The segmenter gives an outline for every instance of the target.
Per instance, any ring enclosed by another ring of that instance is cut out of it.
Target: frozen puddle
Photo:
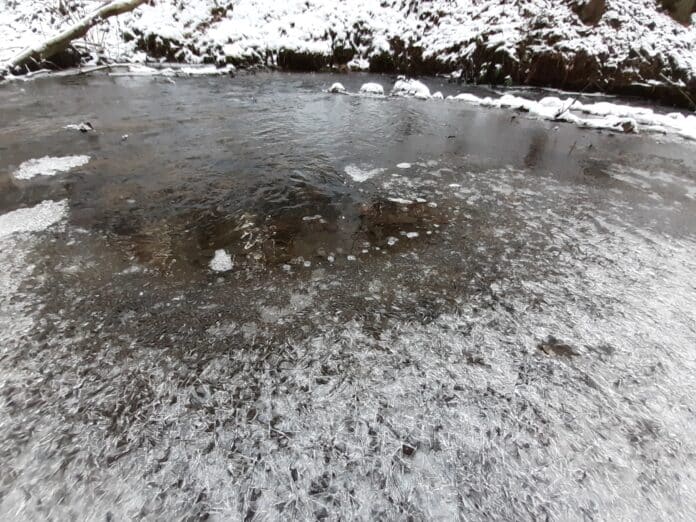
[[[51,201],[45,201],[33,207],[15,210],[0,216],[0,237],[4,237],[19,232],[34,232],[44,230],[63,219],[67,213],[67,200],[57,202]]]
[[[55,157],[47,156],[36,159],[31,159],[22,163],[18,169],[13,174],[13,178],[21,180],[28,180],[40,175],[45,176],[52,176],[60,172],[66,172],[78,167],[85,165],[89,162],[90,157],[85,155],[73,155],[75,156]]]

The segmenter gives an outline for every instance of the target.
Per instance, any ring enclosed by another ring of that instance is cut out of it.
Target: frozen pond
[[[407,519],[694,520],[696,516],[696,144],[665,136],[615,134],[447,101],[333,95],[322,91],[338,80],[354,93],[368,80],[392,87],[388,77],[262,74],[249,76],[183,79],[79,77],[7,85],[0,90],[0,517],[4,519],[175,520]],[[430,80],[430,91],[456,92],[440,80]],[[90,121],[96,132],[64,127]]]

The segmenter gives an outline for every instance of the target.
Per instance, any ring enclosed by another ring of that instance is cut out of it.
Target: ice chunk
[[[17,170],[13,174],[13,178],[21,180],[27,180],[39,175],[48,176],[52,176],[59,172],[66,172],[74,168],[85,165],[89,162],[90,157],[85,155],[77,155],[75,156],[54,157],[46,156],[41,158],[28,160],[21,164]]]
[[[420,81],[412,79],[398,79],[391,91],[391,95],[402,96],[412,96],[423,99],[427,99],[431,97],[430,91],[428,87]]]
[[[349,165],[345,167],[345,173],[355,181],[360,183],[365,181],[383,172],[385,169],[382,168],[366,169],[361,168],[355,165]]]
[[[362,85],[360,89],[360,93],[365,94],[380,95],[384,95],[384,90],[381,84],[369,82]]]
[[[332,84],[328,91],[331,93],[345,93],[346,91],[345,87],[341,84],[341,83],[337,82],[333,84]]]
[[[662,114],[655,113],[652,109],[602,102],[591,104],[584,104],[572,98],[545,97],[538,101],[507,94],[499,98],[481,97],[468,93],[463,93],[449,99],[492,108],[505,108],[524,111],[541,119],[568,122],[581,127],[613,130],[618,132],[633,133],[643,129],[656,132],[676,134],[684,138],[696,140],[696,117],[682,115],[678,113]],[[581,113],[593,116],[584,118]]]
[[[388,200],[398,204],[402,204],[407,205],[414,203],[412,201],[407,199],[395,197],[389,197]]]
[[[447,98],[453,100],[466,102],[468,103],[477,105],[481,103],[481,98],[472,94],[466,93],[462,93],[453,97],[451,96]]]
[[[0,237],[7,236],[17,232],[31,232],[44,230],[61,220],[66,216],[68,207],[66,199],[58,202],[47,200],[33,207],[20,209],[1,215],[0,216]]]
[[[218,272],[224,272],[232,270],[234,265],[232,260],[229,254],[223,249],[216,250],[213,258],[209,264],[211,270]]]
[[[69,130],[76,130],[83,133],[86,133],[95,131],[93,125],[89,122],[82,122],[79,124],[70,124],[65,126],[64,129]]]

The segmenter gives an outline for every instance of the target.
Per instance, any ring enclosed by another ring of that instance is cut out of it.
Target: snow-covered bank
[[[431,0],[427,1],[396,0],[390,3],[373,0],[290,0],[280,3],[269,0],[233,0],[222,6],[218,0],[160,0],[108,21],[93,30],[77,47],[92,63],[164,61],[171,62],[277,66],[290,69],[317,70],[332,67],[342,69],[369,69],[374,72],[434,73],[455,73],[458,78],[472,82],[528,84],[646,95],[689,107],[696,96],[696,31],[693,24],[680,25],[653,0],[608,0],[601,2],[590,0],[528,0],[517,2]],[[99,6],[100,0],[78,0],[72,13],[61,13],[55,2],[0,0],[0,64],[24,48],[69,25],[73,18]]]

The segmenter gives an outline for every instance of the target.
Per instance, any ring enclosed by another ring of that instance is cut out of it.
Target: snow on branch
[[[25,49],[9,61],[4,67],[11,69],[22,66],[32,61],[39,62],[46,60],[67,48],[71,41],[85,36],[90,29],[110,17],[116,16],[133,10],[148,0],[112,0],[83,18],[67,29],[40,44]]]

